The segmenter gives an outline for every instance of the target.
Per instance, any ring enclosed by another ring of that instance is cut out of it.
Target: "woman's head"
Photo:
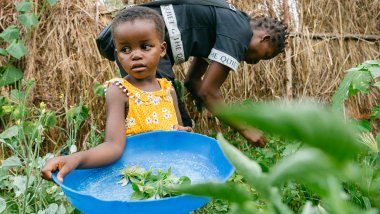
[[[130,77],[137,79],[155,78],[155,74],[159,60],[166,54],[166,43],[164,40],[164,25],[161,16],[151,9],[137,6],[133,6],[124,10],[115,17],[112,24],[112,35],[117,56],[123,69],[128,73]]]
[[[246,54],[244,59],[247,63],[254,64],[261,60],[265,60],[270,59],[283,52],[285,47],[287,43],[286,41],[288,36],[287,28],[282,22],[272,18],[268,17],[261,17],[259,18],[252,18],[250,23],[253,33],[253,35]]]

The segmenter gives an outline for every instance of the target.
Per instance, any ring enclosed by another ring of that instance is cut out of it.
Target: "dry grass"
[[[365,34],[380,35],[380,2],[376,0],[349,0],[345,1],[303,0],[298,7],[300,26],[299,30],[305,36],[297,37],[291,37],[291,58],[285,59],[285,54],[281,54],[274,59],[260,63],[254,66],[242,63],[238,72],[231,74],[221,90],[224,97],[230,102],[251,99],[255,101],[260,100],[287,98],[285,61],[290,59],[292,71],[292,97],[296,98],[309,96],[328,102],[337,88],[346,70],[367,59],[380,59],[380,41],[372,42],[360,40],[329,39],[319,40],[312,39],[307,36],[314,33],[334,33],[340,35],[349,34]],[[33,94],[32,100],[36,103],[43,101],[47,103],[50,108],[62,113],[72,105],[76,105],[82,101],[91,111],[91,117],[81,130],[78,142],[83,142],[89,130],[89,123],[96,124],[101,131],[104,127],[104,100],[100,98],[93,99],[92,86],[94,82],[103,82],[115,76],[115,66],[100,56],[96,47],[95,38],[111,17],[98,15],[104,8],[97,8],[94,0],[60,0],[57,5],[43,12],[38,28],[33,31],[28,44],[29,55],[22,60],[18,66],[22,67],[25,72],[25,78],[36,78],[37,86]],[[247,11],[252,15],[275,14],[274,10],[271,6],[275,0],[252,1],[240,0],[230,0],[237,8]],[[10,25],[16,23],[15,9],[12,0],[3,0],[0,4],[0,31]],[[379,104],[378,96],[371,95],[351,99],[348,104],[350,111],[355,112],[366,112],[373,104]],[[209,129],[214,129],[218,127],[217,121],[211,119],[207,115],[193,114],[199,126],[198,131],[205,132]],[[175,67],[177,77],[182,80],[190,63],[186,63]],[[51,142],[66,136],[57,137],[53,130],[50,136]],[[190,111],[195,112],[194,106],[188,98],[187,103]],[[127,1],[131,3],[142,3],[147,1]],[[62,127],[67,126],[62,122]],[[35,4],[39,0],[33,0]],[[292,24],[294,30],[294,18]],[[2,63],[7,60],[1,59]]]

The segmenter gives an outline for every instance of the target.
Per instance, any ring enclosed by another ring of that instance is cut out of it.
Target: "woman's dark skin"
[[[185,85],[190,92],[192,94],[198,97],[209,111],[214,114],[216,107],[224,104],[224,100],[220,93],[220,88],[225,81],[229,74],[230,68],[217,62],[213,61],[209,64],[203,58],[194,58],[185,79]],[[244,60],[249,63],[254,64],[263,59],[270,59],[277,55],[274,50],[270,41],[270,36],[265,30],[257,30],[251,40]],[[234,124],[227,124],[235,129],[250,142],[255,146],[264,147],[266,143],[266,139],[262,135],[262,133],[258,130]]]

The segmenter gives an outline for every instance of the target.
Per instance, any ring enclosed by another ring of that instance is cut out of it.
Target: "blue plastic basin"
[[[56,173],[53,174],[53,180],[62,188],[64,193],[73,206],[82,212],[91,214],[94,213],[116,213],[147,214],[151,213],[158,214],[160,213],[165,214],[176,213],[174,214],[188,213],[201,207],[209,202],[210,198],[187,195],[184,195],[153,200],[129,200],[133,191],[130,184],[124,187],[117,183],[121,178],[120,170],[130,165],[139,165],[148,170],[149,168],[167,170],[170,166],[173,174],[177,176],[187,176],[191,179],[192,183],[200,183],[208,181],[217,182],[224,182],[232,175],[234,168],[224,155],[215,139],[200,134],[174,131],[155,131],[136,135],[127,138],[127,143],[122,157],[117,161],[110,165],[101,168],[85,169],[78,169],[73,171],[64,178],[64,182],[60,183],[56,178]]]

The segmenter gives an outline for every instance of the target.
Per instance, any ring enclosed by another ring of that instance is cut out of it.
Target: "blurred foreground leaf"
[[[298,140],[303,142],[309,145],[320,149],[339,162],[345,160],[353,159],[360,151],[363,147],[359,143],[354,126],[344,119],[339,113],[320,104],[310,101],[302,101],[280,102],[276,102],[260,103],[219,107],[218,116],[224,121],[228,121],[233,124],[246,124],[258,128],[265,132],[282,136]]]
[[[200,196],[206,196],[214,198],[222,199],[240,204],[244,203],[252,199],[249,192],[236,184],[232,183],[227,184],[219,183],[212,183],[208,183],[189,185],[182,185],[173,187],[174,190],[177,191],[188,194]]]

